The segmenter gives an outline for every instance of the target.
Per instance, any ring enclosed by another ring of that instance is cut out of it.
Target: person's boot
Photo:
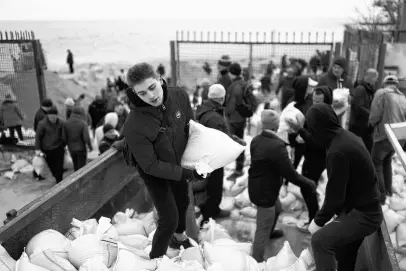
[[[283,230],[279,229],[276,229],[271,233],[270,238],[271,239],[275,239],[280,238],[284,236],[284,234]]]
[[[234,181],[238,178],[242,176],[243,176],[244,172],[241,170],[235,170],[234,173],[233,173],[229,176],[227,178],[228,181]]]
[[[193,246],[190,241],[189,238],[187,238],[183,241],[181,241],[177,240],[175,236],[172,236],[171,241],[170,239],[169,247],[173,249],[179,250],[182,246],[185,249],[192,247],[194,247]]]

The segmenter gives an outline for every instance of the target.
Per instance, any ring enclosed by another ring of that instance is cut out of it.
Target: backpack
[[[253,93],[253,89],[250,83],[246,82],[243,86],[243,96],[242,103],[236,106],[237,111],[241,116],[245,118],[249,118],[252,117],[256,110],[258,106],[258,102],[256,97],[255,97]]]

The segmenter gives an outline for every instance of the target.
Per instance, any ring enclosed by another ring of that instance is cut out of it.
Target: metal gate
[[[0,103],[2,103],[7,93],[11,94],[17,101],[26,118],[24,122],[24,128],[33,128],[34,116],[42,100],[46,95],[45,85],[43,71],[45,64],[45,60],[40,41],[36,40],[33,32],[23,31],[19,32],[0,32]]]
[[[171,84],[181,86],[191,90],[195,88],[203,78],[207,78],[215,82],[218,75],[217,66],[217,62],[222,55],[229,55],[232,61],[240,63],[242,67],[247,69],[250,76],[259,77],[265,73],[267,65],[272,61],[277,67],[280,66],[281,58],[285,55],[294,58],[300,58],[309,62],[310,59],[317,54],[317,50],[321,52],[333,51],[334,41],[334,34],[329,35],[326,33],[320,35],[317,33],[284,34],[272,32],[267,38],[267,33],[256,33],[255,36],[251,33],[220,33],[200,32],[200,35],[195,32],[182,32],[177,32],[176,41],[171,41]],[[203,69],[203,65],[211,67],[212,72],[209,74]],[[329,56],[333,56],[332,52]]]

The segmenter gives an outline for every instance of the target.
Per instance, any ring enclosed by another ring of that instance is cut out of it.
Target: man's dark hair
[[[325,94],[323,90],[319,88],[315,88],[314,91],[317,95],[319,95],[323,94],[324,95]]]
[[[155,70],[154,70],[153,66],[145,62],[141,63],[139,63],[133,66],[128,70],[127,75],[127,82],[130,87],[132,87],[136,85],[149,78],[155,78],[156,76]]]

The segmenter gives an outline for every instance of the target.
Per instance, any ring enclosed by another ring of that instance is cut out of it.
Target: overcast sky
[[[330,17],[335,18],[347,18],[355,16],[355,6],[364,11],[373,0],[246,0],[148,0],[36,0],[0,0],[0,20],[86,20],[109,19],[133,19],[156,18],[226,18],[269,17],[274,18],[283,17],[295,18],[299,17],[306,18]]]

